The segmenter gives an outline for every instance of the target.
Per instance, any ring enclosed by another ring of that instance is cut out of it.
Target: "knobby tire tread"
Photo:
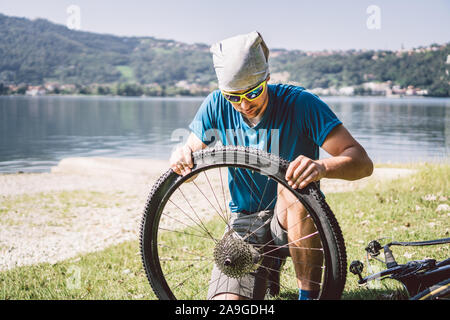
[[[298,190],[293,190],[287,184],[286,186],[309,204],[320,219],[322,225],[327,223],[328,227],[323,228],[324,235],[333,246],[329,250],[335,251],[331,255],[337,271],[334,275],[333,285],[325,288],[323,293],[320,299],[340,299],[343,290],[345,285],[347,270],[347,258],[343,234],[336,218],[316,184],[312,183],[304,189]],[[153,290],[159,299],[167,299],[167,296],[160,293],[161,288],[159,282],[152,278],[145,257],[149,248],[145,248],[146,227],[149,219],[154,219],[153,215],[157,213],[155,209],[164,196],[160,194],[182,178],[169,169],[159,177],[152,187],[148,196],[140,226],[140,232],[139,236],[142,262],[149,282]],[[198,161],[200,161],[216,155],[225,154],[234,154],[235,159],[241,158],[246,159],[250,156],[256,156],[272,163],[278,163],[279,167],[278,174],[283,173],[283,177],[289,165],[288,161],[277,156],[257,149],[247,147],[235,146],[224,146],[226,147],[210,148],[204,149],[193,153],[194,165]],[[151,261],[152,265],[156,261]]]

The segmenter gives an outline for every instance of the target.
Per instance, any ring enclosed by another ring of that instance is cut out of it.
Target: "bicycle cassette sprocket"
[[[260,265],[262,258],[259,252],[249,243],[243,239],[234,231],[230,229],[216,245],[214,249],[214,259],[217,266],[226,276],[233,278],[239,278],[257,269]]]

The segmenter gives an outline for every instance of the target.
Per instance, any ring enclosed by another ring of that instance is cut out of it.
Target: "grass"
[[[343,231],[347,249],[348,263],[354,260],[360,260],[365,263],[365,247],[371,240],[385,238],[382,243],[390,241],[411,241],[428,240],[449,237],[450,227],[449,220],[450,212],[436,211],[439,204],[449,204],[449,188],[450,166],[425,164],[417,167],[418,171],[415,175],[385,183],[380,182],[375,183],[360,191],[340,194],[331,194],[327,196],[328,202],[335,213]],[[357,283],[357,277],[349,273],[343,299],[382,299],[392,294],[398,287],[396,282],[390,281],[374,283],[374,291],[359,287]],[[448,258],[450,254],[448,245],[443,246],[423,247],[391,247],[399,264],[410,260],[428,257],[438,259]],[[375,263],[375,270],[380,269],[381,265]]]
[[[92,253],[51,265],[46,263],[33,266],[19,267],[0,274],[0,299],[155,299],[155,295],[149,289],[138,253],[139,249],[137,242],[129,242],[111,247],[103,251]]]
[[[357,259],[364,262],[364,247],[370,240],[384,238],[400,241],[415,241],[449,237],[450,228],[449,221],[450,211],[437,211],[438,206],[444,204],[450,205],[449,182],[450,164],[421,164],[413,167],[419,171],[412,176],[384,183],[380,182],[369,185],[362,190],[351,192],[328,194],[327,201],[337,217],[343,232],[347,247],[348,263]],[[137,240],[112,246],[105,250],[80,256],[51,265],[47,263],[37,265],[20,267],[0,273],[0,299],[155,299],[143,270]],[[358,287],[357,277],[349,273],[342,299],[389,299],[396,298],[401,294],[398,284],[386,281],[374,283],[371,287]],[[398,263],[426,257],[438,259],[443,259],[449,256],[449,249],[448,245],[428,247],[392,247]],[[210,270],[195,262],[192,286],[184,291],[187,295],[198,291],[208,281]],[[164,239],[165,243],[182,247],[176,234],[172,233]],[[206,255],[211,248],[206,248],[203,241],[197,241],[195,250]],[[192,245],[194,240],[190,239],[186,245]],[[173,253],[168,244],[167,253]]]

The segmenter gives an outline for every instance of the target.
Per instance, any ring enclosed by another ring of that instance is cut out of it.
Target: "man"
[[[227,39],[213,45],[211,50],[220,90],[213,91],[204,101],[190,127],[192,131],[185,145],[177,149],[171,156],[170,165],[175,172],[182,175],[188,174],[193,166],[192,152],[205,148],[211,142],[206,133],[210,130],[218,131],[222,143],[226,145],[255,145],[291,161],[285,177],[292,189],[303,188],[312,182],[325,178],[333,178],[355,180],[371,175],[373,168],[372,162],[363,148],[351,135],[327,105],[316,96],[299,87],[287,85],[267,85],[270,78],[268,63],[269,50],[260,34],[256,31],[248,34],[240,35]],[[271,212],[274,216],[270,225],[272,233],[277,227],[289,241],[289,251],[295,266],[299,291],[299,299],[313,299],[318,296],[321,271],[299,262],[304,260],[321,265],[323,259],[321,251],[294,250],[302,246],[320,247],[320,239],[316,237],[297,242],[301,235],[313,230],[314,226],[311,220],[304,219],[307,215],[305,208],[288,192],[282,192],[284,187],[278,184],[278,190],[273,190],[271,197],[278,195],[276,205]],[[258,283],[258,276],[251,274],[245,280],[227,279],[226,286],[217,285],[209,290],[208,299],[257,299],[264,298]],[[230,208],[237,220],[252,216],[255,206],[248,194],[248,183],[240,183],[237,178],[234,186],[238,191],[232,195]],[[249,181],[257,185],[262,182],[242,169],[239,174],[242,181]],[[277,135],[266,134],[261,144],[258,134],[261,130],[277,130]],[[211,284],[225,277],[214,267]],[[319,159],[319,146],[333,157],[326,159]],[[230,130],[240,131],[231,140],[228,135]]]

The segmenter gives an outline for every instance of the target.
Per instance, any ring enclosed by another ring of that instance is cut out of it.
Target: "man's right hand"
[[[186,143],[186,145],[177,148],[172,154],[169,161],[170,167],[174,172],[180,175],[184,176],[191,172],[192,167],[193,169],[192,151],[190,147]]]

